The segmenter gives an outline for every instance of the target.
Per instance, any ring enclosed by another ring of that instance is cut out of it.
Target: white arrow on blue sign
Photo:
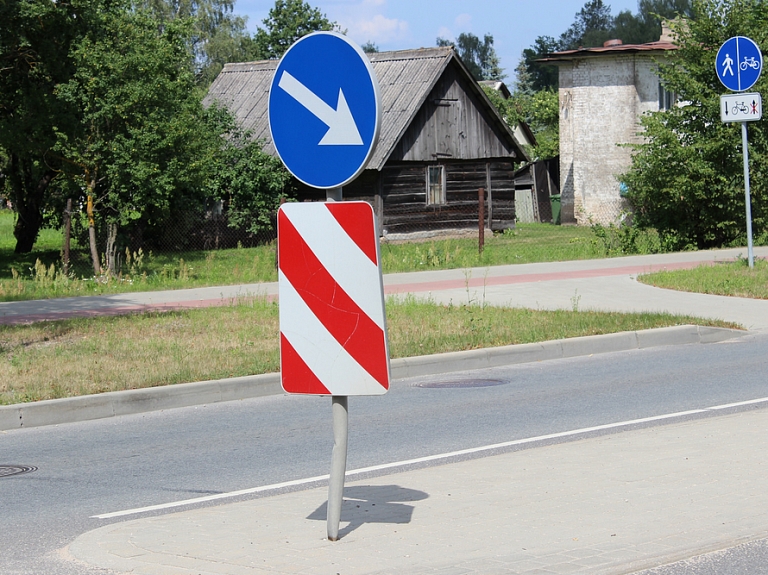
[[[718,78],[725,87],[731,91],[738,92],[749,90],[757,81],[761,73],[763,62],[762,54],[757,44],[748,37],[736,36],[725,41],[718,51],[715,65]]]
[[[271,135],[278,155],[289,171],[300,181],[312,187],[323,189],[340,187],[353,180],[364,168],[374,149],[378,136],[381,112],[378,82],[368,58],[360,48],[344,36],[334,32],[316,32],[303,37],[293,44],[279,62],[271,84],[269,99],[269,121]]]

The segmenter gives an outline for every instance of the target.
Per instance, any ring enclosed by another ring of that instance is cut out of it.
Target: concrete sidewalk
[[[91,565],[139,575],[394,574],[491,575],[503,573],[550,574],[582,573],[599,574],[628,573],[768,536],[768,410],[761,409],[600,436],[346,483],[340,542],[331,543],[325,539],[325,487],[108,525],[79,537],[68,549],[72,556]]]

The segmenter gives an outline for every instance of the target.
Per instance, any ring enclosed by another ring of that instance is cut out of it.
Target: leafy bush
[[[678,95],[679,104],[670,110],[650,114],[641,120],[645,142],[636,146],[631,169],[620,178],[628,189],[627,197],[634,209],[634,224],[641,229],[655,228],[659,233],[661,246],[666,250],[705,249],[745,243],[746,227],[744,185],[741,146],[741,131],[738,125],[721,123],[719,95],[725,92],[715,73],[715,59],[719,46],[730,37],[739,35],[751,37],[765,50],[768,46],[768,4],[757,0],[694,0],[696,19],[673,24],[679,48],[667,61],[660,62],[660,76],[665,89]],[[768,189],[768,129],[763,121],[749,123],[749,134],[753,227],[756,237],[766,233]],[[763,93],[768,87],[768,81],[764,75],[753,89]]]

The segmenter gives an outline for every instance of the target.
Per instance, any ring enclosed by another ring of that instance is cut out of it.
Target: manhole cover
[[[0,478],[23,474],[35,471],[37,470],[37,467],[32,466],[16,465],[0,465]]]
[[[467,379],[465,380],[442,381],[430,382],[426,382],[414,384],[415,387],[428,388],[467,388],[488,387],[502,385],[509,383],[508,381],[493,379]]]

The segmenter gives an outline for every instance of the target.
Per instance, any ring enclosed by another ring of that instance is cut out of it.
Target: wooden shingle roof
[[[416,115],[445,69],[454,61],[470,76],[451,46],[368,54],[379,83],[382,111],[380,135],[377,145],[367,167],[371,169],[381,169]],[[251,132],[252,137],[263,141],[265,153],[277,155],[271,140],[268,121],[268,99],[271,80],[278,64],[277,60],[256,62],[226,64],[209,89],[205,102],[217,101],[231,110],[242,127]],[[512,148],[519,152],[516,158],[525,159],[525,154],[512,132],[499,116],[478,85],[478,98],[489,108],[490,116],[508,139]]]

